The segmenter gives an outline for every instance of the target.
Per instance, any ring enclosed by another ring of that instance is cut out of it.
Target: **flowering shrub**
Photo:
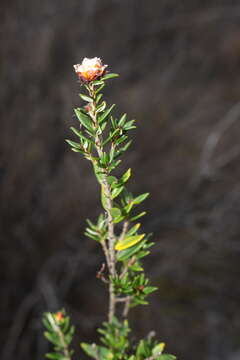
[[[81,343],[81,347],[86,354],[97,360],[175,360],[175,356],[163,353],[165,347],[164,343],[156,341],[151,333],[135,345],[131,344],[129,335],[130,331],[127,318],[130,309],[138,305],[148,304],[146,297],[158,288],[150,285],[142,264],[142,259],[149,254],[149,250],[154,243],[149,241],[150,236],[141,232],[141,223],[136,221],[146,214],[137,210],[139,205],[150,195],[146,193],[135,196],[128,191],[126,185],[131,175],[131,169],[126,170],[120,177],[112,174],[119,165],[122,157],[132,142],[128,140],[128,132],[135,128],[135,121],[127,119],[126,113],[117,120],[112,114],[114,105],[108,107],[106,102],[102,100],[102,93],[106,80],[117,77],[119,75],[105,72],[107,65],[103,65],[100,58],[89,59],[85,58],[81,64],[74,65],[75,71],[86,91],[79,96],[88,104],[74,110],[79,122],[79,128],[71,128],[78,141],[66,140],[73,151],[81,154],[92,163],[95,176],[100,185],[103,211],[96,221],[88,220],[85,235],[91,239],[98,242],[104,253],[106,262],[98,272],[96,276],[108,286],[109,300],[108,318],[99,330],[100,335],[100,345],[94,344]],[[70,347],[74,330],[66,313],[62,310],[54,314],[50,313],[44,314],[43,322],[46,328],[45,336],[54,346],[53,351],[46,355],[49,359],[71,360],[73,353]]]

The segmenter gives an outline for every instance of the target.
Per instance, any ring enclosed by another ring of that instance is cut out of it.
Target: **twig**
[[[121,280],[127,272],[130,266],[133,265],[136,260],[135,257],[132,257],[126,264],[123,269],[120,275]]]
[[[125,305],[123,311],[122,315],[124,316],[122,317],[127,317],[129,311],[131,299],[131,296],[128,296],[126,299]]]
[[[110,261],[109,257],[108,250],[105,240],[101,242],[101,243],[104,253],[108,267],[109,269],[110,267]]]
[[[117,298],[116,297],[116,302],[126,302],[128,297],[127,295],[127,297]]]
[[[96,277],[101,280],[105,283],[107,283],[108,285],[109,281],[105,278],[104,273],[105,267],[105,263],[103,263],[99,271],[97,272]]]
[[[13,357],[14,351],[17,345],[17,342],[26,322],[29,313],[34,306],[39,300],[39,295],[34,289],[34,291],[24,298],[24,299],[20,305],[17,312],[14,316],[13,318],[14,318],[13,324],[7,337],[7,342],[4,348],[3,349],[1,359],[4,360],[11,360]]]
[[[129,223],[128,221],[124,221],[122,231],[119,237],[119,241],[123,240],[125,235],[126,235],[126,233],[128,229]]]

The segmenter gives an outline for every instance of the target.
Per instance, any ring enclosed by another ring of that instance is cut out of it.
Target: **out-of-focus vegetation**
[[[159,288],[148,309],[140,314],[137,309],[131,316],[139,336],[154,328],[178,357],[187,360],[237,360],[240,352],[239,267],[240,153],[239,137],[240,131],[240,1],[160,0],[151,1],[69,0],[16,1],[10,2],[3,0],[1,4],[1,88],[0,177],[1,249],[1,360],[40,360],[46,351],[46,344],[41,335],[40,313],[47,308],[53,310],[64,305],[69,311],[83,341],[92,341],[96,329],[102,320],[106,298],[101,283],[92,276],[101,265],[102,259],[94,244],[83,236],[85,217],[95,218],[99,211],[98,192],[88,164],[83,161],[77,162],[64,141],[66,131],[73,122],[72,107],[78,105],[78,86],[71,66],[85,57],[101,56],[111,69],[122,76],[109,95],[112,102],[122,92],[118,109],[127,112],[139,121],[135,140],[129,152],[128,165],[135,169],[135,183],[131,183],[131,190],[135,192],[150,190],[151,196],[146,203],[150,215],[144,219],[145,230],[154,232],[157,244],[148,264],[149,274]]]

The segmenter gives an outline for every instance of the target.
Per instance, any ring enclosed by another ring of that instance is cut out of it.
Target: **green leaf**
[[[130,307],[132,307],[138,305],[148,305],[148,301],[145,300],[139,297],[135,297],[134,296],[133,301],[130,305]]]
[[[51,332],[51,333],[46,331],[45,333],[44,331],[44,336],[51,342],[55,345],[59,346],[60,344],[58,336],[55,333]]]
[[[139,214],[131,218],[130,217],[130,221],[134,221],[147,214],[146,213],[145,211],[143,212],[142,212]]]
[[[163,351],[165,347],[165,343],[162,342],[158,344],[153,348],[152,353],[153,356],[160,355],[161,355],[161,354]]]
[[[89,143],[94,144],[94,141],[92,139],[88,138],[87,137],[83,135],[83,133],[77,130],[73,127],[70,127],[70,128],[82,141],[81,140],[82,144],[85,142]],[[67,142],[69,142],[68,140]]]
[[[47,353],[46,356],[48,359],[60,360],[64,360],[64,355],[57,353]]]
[[[124,173],[125,174],[121,177],[120,182],[124,183],[127,182],[131,175],[131,168],[130,168]]]
[[[104,82],[101,80],[97,80],[93,81],[93,84],[96,86],[102,85],[100,86],[104,85]]]
[[[82,112],[81,113],[81,109],[77,108],[78,109],[74,109],[76,115],[78,119],[85,128],[91,132],[89,133],[93,133],[94,131],[92,127],[92,123],[90,117]]]
[[[97,346],[94,344],[81,343],[80,345],[86,354],[90,356],[90,357],[97,358]]]
[[[143,291],[145,295],[146,294],[147,295],[157,290],[159,288],[152,286],[148,286],[146,287],[145,287]]]
[[[104,168],[105,167],[107,166],[109,161],[109,157],[108,153],[104,152],[103,153],[100,159],[101,160],[101,164]]]
[[[52,331],[52,327],[49,322],[48,322],[46,318],[43,318],[42,321],[44,325],[48,331]]]
[[[79,94],[79,95],[84,101],[89,102],[93,102],[93,99],[90,97],[84,94]]]
[[[89,228],[87,228],[86,231],[91,234],[94,235],[96,235],[97,237],[98,233],[98,232],[93,230]]]
[[[143,246],[145,242],[145,239],[143,242],[139,243],[136,244],[131,247],[124,250],[120,251],[117,253],[117,257],[118,261],[124,261],[128,259],[138,252]]]
[[[116,245],[115,244],[115,249],[119,251],[126,249],[134,245],[139,242],[144,238],[145,234],[140,234],[142,235],[128,236],[126,237],[122,240],[118,241]]]
[[[123,215],[116,217],[113,222],[116,224],[119,223],[125,219],[125,216]]]
[[[124,128],[125,131],[128,131],[132,129],[135,129],[136,127],[137,126],[133,125],[135,122],[135,120],[131,120],[129,121],[125,124],[123,128]]]
[[[74,148],[71,148],[72,151],[86,155],[85,154],[85,152],[83,150]]]
[[[79,137],[80,137],[81,132],[73,127],[70,127],[71,130]]]
[[[119,139],[116,140],[116,145],[120,145],[122,143],[126,140],[127,140],[128,136],[126,135],[120,135],[122,136],[117,138]]]
[[[71,140],[65,139],[65,140],[70,146],[74,148],[81,149],[81,145],[78,143]]]
[[[106,103],[104,100],[97,108],[96,114],[97,113],[99,113],[104,111],[106,107]]]
[[[143,267],[138,263],[140,262],[136,262],[128,268],[132,271],[139,272],[144,270]]]
[[[117,184],[117,178],[114,176],[108,176],[107,179],[108,184],[112,186],[113,188],[115,183]]]
[[[81,141],[84,146],[85,141],[86,142],[89,144],[94,144],[94,141],[91,139],[86,137],[82,134],[80,133],[79,135],[82,141]]]
[[[136,355],[138,359],[138,357],[141,358],[147,357],[149,356],[146,340],[140,340],[139,344],[137,348]]]
[[[132,227],[127,233],[126,236],[131,236],[135,234],[137,232],[141,225],[142,224],[138,223],[133,226]]]
[[[93,235],[86,231],[84,234],[86,236],[94,240],[95,241],[99,242],[100,240],[101,239],[97,236]]]
[[[110,134],[105,140],[103,143],[103,146],[107,144],[111,139],[116,138],[116,137],[120,131],[120,129],[118,128],[116,129],[112,132]]]
[[[122,187],[115,188],[112,192],[112,194],[111,198],[114,199],[118,196],[119,196],[122,191],[123,191],[124,187],[125,186],[120,186]]]
[[[67,334],[65,334],[65,342],[69,345],[71,343],[74,332],[74,327],[72,326]]]
[[[95,86],[96,85],[99,86],[95,91],[97,95],[105,86],[105,83],[102,81],[95,81],[93,82]]]
[[[110,108],[105,111],[100,117],[99,115],[98,121],[100,125],[108,116],[114,107],[115,105],[114,103]]]
[[[119,77],[119,75],[115,73],[109,73],[105,75],[101,78],[101,80],[105,80],[113,78]]]
[[[168,354],[163,354],[159,356],[158,359],[159,360],[176,360],[177,359],[176,356]]]
[[[149,195],[149,193],[145,193],[141,195],[140,195],[134,199],[133,198],[133,203],[135,204],[139,204],[145,200]]]
[[[99,94],[96,98],[96,103],[98,103],[101,99],[103,95],[104,94]]]
[[[121,216],[121,210],[120,209],[115,207],[116,208],[112,208],[111,211],[110,211],[113,218],[114,219],[115,219]]]
[[[98,346],[99,351],[100,359],[105,360],[111,360],[115,357],[114,356],[110,349],[106,349],[108,348],[102,346]]]
[[[132,142],[132,140],[129,141],[121,148],[117,151],[115,153],[114,159],[115,159],[120,156],[128,149]],[[124,140],[126,140],[125,138]],[[123,139],[123,136],[122,137]]]
[[[111,162],[109,166],[109,172],[110,172],[118,166],[121,162],[121,160],[113,161],[112,162],[110,158],[110,160]]]
[[[123,114],[118,123],[119,126],[123,126],[127,118],[127,114],[125,114],[127,113]]]
[[[69,317],[65,317],[63,323],[62,328],[62,332],[65,333],[69,330],[70,323],[70,319]]]
[[[95,163],[93,163],[93,166],[94,172],[96,176],[97,180],[99,183],[100,184],[102,185],[103,173],[100,167]]]

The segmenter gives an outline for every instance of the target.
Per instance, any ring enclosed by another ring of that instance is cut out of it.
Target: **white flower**
[[[103,65],[101,59],[96,57],[95,58],[88,59],[90,58],[84,58],[81,64],[77,64],[73,66],[79,78],[84,82],[89,82],[97,79],[104,75],[105,71],[105,70],[108,65]]]

